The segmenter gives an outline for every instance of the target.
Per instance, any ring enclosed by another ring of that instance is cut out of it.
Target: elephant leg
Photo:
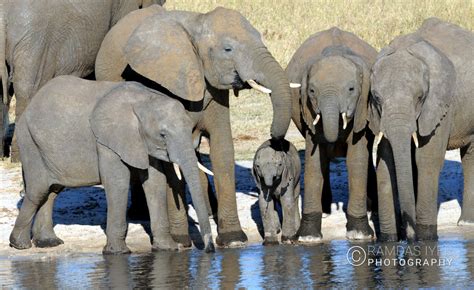
[[[461,216],[459,220],[458,225],[474,225],[474,138],[471,138],[473,141],[467,146],[461,149],[461,154],[463,170],[464,178],[464,187],[463,196],[462,211]]]
[[[34,45],[27,51],[21,51],[14,56],[13,65],[14,69],[13,80],[13,86],[15,94],[16,103],[15,108],[15,122],[17,122],[26,108],[31,98],[38,90],[42,83],[42,78],[46,77],[41,70],[42,68],[42,62],[45,61],[42,53],[44,48],[37,48],[36,45],[43,45],[39,43]],[[10,154],[12,162],[20,162],[19,148],[18,147],[16,137],[17,133],[14,133],[12,141]]]
[[[438,197],[439,177],[444,161],[448,138],[443,138],[444,132],[442,125],[437,132],[437,136],[432,137],[429,142],[416,149],[415,154],[417,170],[417,188],[416,211],[417,216],[416,227],[416,235],[419,240],[438,240],[437,231]]]
[[[282,235],[281,239],[283,243],[289,243],[296,242],[298,239],[296,234],[299,226],[299,221],[295,220],[295,216],[296,216],[295,212],[298,212],[298,217],[299,215],[298,208],[298,204],[299,196],[295,194],[293,189],[294,185],[290,182],[289,188],[283,195],[281,198],[282,209],[283,213],[282,231]]]
[[[167,175],[167,199],[168,217],[170,225],[170,231],[173,238],[181,247],[190,248],[192,245],[191,239],[189,235],[189,230],[187,212],[185,185],[183,181],[179,181],[175,175],[172,173]],[[172,166],[167,163],[163,164],[165,172],[174,172]]]
[[[147,202],[150,218],[150,223],[153,237],[152,250],[178,250],[178,244],[173,239],[170,232],[170,226],[169,224],[168,213],[166,177],[160,162],[155,161],[150,164],[151,165],[148,170],[148,177],[144,181],[145,174],[142,174],[142,182]]]
[[[378,199],[378,209],[380,230],[380,234],[377,240],[383,242],[388,241],[398,241],[397,220],[397,215],[395,210],[396,198],[396,191],[395,168],[392,151],[389,143],[386,139],[382,139],[378,151],[380,159],[376,168]]]
[[[222,104],[212,100],[204,113],[204,119],[205,127],[209,134],[210,138],[210,155],[213,171],[215,175],[214,180],[215,187],[218,198],[218,234],[216,241],[219,246],[228,247],[239,247],[244,246],[248,239],[245,233],[242,231],[237,211],[237,206],[235,184],[235,169],[234,150],[230,122],[230,117],[228,99],[228,94]],[[217,97],[223,98],[222,94]]]
[[[314,144],[309,133],[306,137],[305,164],[304,177],[305,186],[302,219],[297,233],[299,242],[306,243],[313,243],[321,241],[322,237],[321,228],[322,209],[321,198],[324,180],[324,166],[328,166],[328,159],[323,148],[321,148],[320,144]]]
[[[50,192],[46,201],[39,209],[36,215],[34,220],[32,233],[33,233],[33,242],[36,247],[44,248],[49,247],[54,247],[60,245],[64,243],[61,239],[57,237],[54,231],[53,224],[53,213],[54,201],[57,196],[58,192]]]
[[[259,203],[260,215],[262,220],[264,231],[264,240],[263,245],[270,245],[279,244],[278,235],[280,228],[280,224],[278,215],[276,211],[273,199],[267,202],[264,197],[263,191],[259,196]]]
[[[106,229],[107,243],[103,250],[103,254],[121,254],[130,253],[130,249],[126,245],[125,241],[127,230],[126,214],[128,199],[128,192],[130,181],[130,171],[127,167],[121,160],[119,156],[103,145],[97,144],[99,160],[99,170],[102,184],[106,193],[107,207],[107,224]]]
[[[354,145],[352,142],[352,135],[349,140],[347,155],[347,163],[349,182],[349,197],[347,213],[346,237],[351,240],[371,239],[375,236],[373,231],[368,222],[367,209],[367,192],[368,166],[369,156],[367,146],[367,140],[365,137],[361,137]]]

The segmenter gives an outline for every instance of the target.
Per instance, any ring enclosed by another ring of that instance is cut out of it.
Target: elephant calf
[[[212,235],[200,179],[198,166],[192,140],[192,123],[181,103],[137,83],[93,82],[70,76],[62,76],[52,80],[39,91],[18,122],[17,129],[25,187],[25,197],[10,238],[10,245],[18,249],[31,248],[31,226],[36,213],[33,229],[33,242],[38,246],[55,246],[63,243],[54,233],[52,222],[52,204],[56,195],[65,187],[76,187],[103,184],[107,199],[107,242],[103,253],[126,253],[130,251],[125,243],[127,229],[126,212],[130,179],[131,174],[139,174],[145,192],[150,212],[153,241],[153,249],[177,249],[177,244],[172,240],[169,230],[166,196],[166,186],[157,186],[166,184],[162,161],[175,163],[176,174],[180,177],[180,166],[188,184],[198,216],[206,251],[213,251]]]
[[[280,141],[274,140],[267,140],[258,148],[254,158],[253,169],[253,174],[256,184],[260,191],[259,198],[259,206],[264,228],[264,245],[269,244],[279,243],[277,235],[280,230],[280,223],[278,214],[275,207],[274,201],[280,201],[282,206],[283,214],[283,220],[281,242],[291,242],[296,240],[296,233],[298,229],[300,221],[299,209],[300,181],[301,166],[299,157],[296,149],[293,144],[284,139]]]
[[[331,194],[329,174],[330,158],[347,154],[347,163],[349,179],[349,199],[347,213],[347,239],[371,239],[375,235],[368,222],[367,210],[368,176],[375,176],[375,172],[369,172],[369,155],[368,147],[373,140],[373,136],[367,126],[367,109],[370,83],[369,79],[371,66],[375,61],[377,53],[375,49],[352,33],[335,28],[316,33],[308,38],[295,53],[286,69],[292,89],[292,120],[306,140],[305,163],[305,187],[303,215],[298,233],[300,242],[310,243],[317,242],[322,238],[321,227],[322,211],[330,211]]]

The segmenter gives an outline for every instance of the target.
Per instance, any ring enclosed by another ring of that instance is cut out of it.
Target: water
[[[152,287],[181,288],[185,287],[198,288],[285,288],[332,287],[427,287],[440,286],[470,288],[474,287],[474,241],[454,238],[440,240],[439,242],[408,245],[403,243],[351,243],[347,241],[334,241],[310,247],[302,246],[275,246],[271,247],[253,246],[242,249],[219,249],[213,254],[207,254],[197,250],[181,252],[163,252],[114,256],[105,256],[94,254],[81,254],[64,256],[35,258],[17,257],[0,257],[0,283],[1,287],[44,288],[50,289],[61,288],[135,288]],[[415,265],[417,260],[431,265]],[[381,264],[375,265],[377,258]]]

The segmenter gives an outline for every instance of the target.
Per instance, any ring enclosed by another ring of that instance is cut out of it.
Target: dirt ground
[[[60,246],[48,249],[34,248],[20,251],[10,248],[8,239],[18,213],[18,208],[21,203],[21,166],[13,165],[6,161],[0,161],[0,256],[22,256],[39,255],[43,256],[71,254],[80,252],[95,253],[100,253],[105,243],[106,202],[104,191],[100,186],[71,189],[62,192],[57,198],[54,213],[55,232],[65,243]],[[440,237],[461,234],[470,238],[474,238],[474,227],[458,227],[456,224],[461,212],[460,207],[462,200],[462,170],[458,151],[447,152],[440,183],[438,229]],[[238,211],[241,224],[249,239],[249,244],[261,243],[262,239],[257,228],[262,226],[258,206],[256,188],[250,171],[251,161],[240,161],[236,163],[237,197]],[[323,241],[329,241],[335,239],[345,239],[345,229],[346,219],[343,209],[347,201],[347,193],[348,189],[345,163],[342,158],[331,164],[331,184],[333,191],[332,214],[324,218],[322,223]],[[151,250],[150,239],[148,232],[149,225],[145,222],[141,223],[130,222],[127,239],[127,244],[133,252],[147,252]],[[194,223],[196,216],[194,210],[190,206],[190,222],[192,231],[197,233],[197,229]],[[216,234],[215,222],[211,221],[215,238]]]

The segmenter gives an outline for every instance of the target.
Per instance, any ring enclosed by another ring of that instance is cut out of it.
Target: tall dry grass
[[[265,43],[281,65],[285,67],[300,44],[314,33],[335,26],[354,33],[379,50],[390,42],[394,37],[415,31],[426,18],[434,16],[459,25],[469,30],[473,30],[474,13],[472,0],[445,1],[441,0],[418,0],[414,1],[404,0],[387,1],[381,0],[296,0],[292,1],[280,0],[177,0],[168,0],[165,7],[169,9],[187,10],[201,12],[207,12],[219,6],[238,10],[262,33]],[[272,116],[270,99],[263,94],[252,91],[247,91],[238,98],[232,97],[231,102],[231,119],[237,159],[251,159],[256,148],[269,136],[269,130]],[[304,145],[304,140],[292,125],[287,138],[292,141],[301,149]]]

